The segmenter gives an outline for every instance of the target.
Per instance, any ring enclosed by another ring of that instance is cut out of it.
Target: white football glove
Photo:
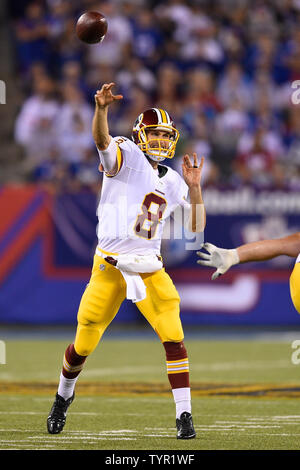
[[[230,267],[240,262],[238,254],[236,249],[225,249],[219,248],[214,245],[210,243],[205,243],[202,248],[203,248],[210,254],[204,253],[201,251],[197,252],[197,255],[202,259],[197,261],[197,263],[204,266],[208,266],[218,268],[212,275],[211,279],[214,280],[221,275],[228,271]]]

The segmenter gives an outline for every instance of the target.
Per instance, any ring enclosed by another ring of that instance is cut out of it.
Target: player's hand
[[[225,249],[219,248],[214,245],[210,243],[205,243],[202,248],[204,248],[208,253],[208,254],[201,251],[197,252],[197,255],[202,259],[196,262],[201,265],[206,266],[217,268],[210,279],[214,280],[221,275],[227,272],[230,268],[232,266],[239,263],[239,257],[236,249]]]
[[[97,106],[101,108],[104,108],[111,104],[112,102],[117,101],[122,99],[124,97],[121,95],[114,95],[111,90],[115,83],[112,82],[108,84],[103,84],[101,90],[97,90],[96,94],[94,95],[95,97],[95,101]]]
[[[182,166],[183,177],[186,183],[189,187],[196,186],[200,185],[201,177],[202,170],[204,161],[204,157],[201,158],[200,164],[198,167],[198,163],[197,154],[193,152],[193,163],[192,163],[190,158],[187,154],[183,157],[183,161]]]

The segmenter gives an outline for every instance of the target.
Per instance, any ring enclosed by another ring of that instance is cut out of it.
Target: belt
[[[114,258],[110,256],[106,257],[103,259],[110,264],[114,266],[118,265],[117,264],[117,259]],[[162,256],[158,255],[156,255],[158,259],[158,260],[163,262],[163,260]]]
[[[104,260],[114,266],[118,265],[117,264],[117,260],[112,257],[108,256],[110,257],[105,257]]]

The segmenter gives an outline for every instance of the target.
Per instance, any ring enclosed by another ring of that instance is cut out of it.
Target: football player
[[[185,213],[184,224],[190,232],[204,232],[206,218],[200,184],[203,158],[198,166],[197,155],[193,153],[193,161],[185,154],[182,165],[183,178],[171,168],[161,164],[163,160],[174,156],[179,133],[167,111],[157,108],[148,109],[138,116],[133,128],[132,140],[125,137],[110,137],[108,122],[108,109],[110,104],[122,99],[122,95],[114,95],[111,90],[115,83],[108,83],[95,93],[95,111],[92,129],[93,135],[100,157],[100,169],[104,171],[102,191],[97,213],[99,221],[97,229],[98,241],[90,280],[81,299],[77,318],[78,322],[75,339],[66,349],[57,393],[47,421],[48,432],[54,434],[61,432],[65,424],[67,410],[74,398],[75,383],[86,359],[97,346],[105,330],[117,313],[124,298],[131,299],[148,321],[160,339],[165,349],[167,372],[175,403],[177,439],[190,439],[196,436],[192,420],[188,354],[183,341],[184,337],[180,316],[179,305],[180,299],[174,284],[164,269],[160,252],[161,238],[165,220],[180,206]]]
[[[263,261],[271,259],[281,255],[284,255],[296,258],[296,261],[290,277],[290,292],[293,303],[297,311],[300,313],[300,232],[278,239],[263,240],[242,245],[234,249],[225,249],[217,247],[210,243],[205,243],[203,246],[207,253],[201,251],[196,253],[201,259],[197,261],[198,264],[217,268],[212,276],[212,280],[227,272],[232,266],[241,263],[257,261]]]

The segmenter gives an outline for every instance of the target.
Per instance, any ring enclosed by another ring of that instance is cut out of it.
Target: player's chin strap
[[[146,287],[139,273],[152,273],[162,269],[163,266],[162,257],[157,255],[128,255],[124,254],[113,257],[109,256],[103,259],[109,263],[119,269],[125,280],[127,285],[127,289],[126,298],[130,300],[134,303],[141,301],[146,297]]]
[[[162,157],[151,155],[149,155],[145,153],[146,157],[154,161],[159,163],[160,162],[164,161],[166,157]]]

